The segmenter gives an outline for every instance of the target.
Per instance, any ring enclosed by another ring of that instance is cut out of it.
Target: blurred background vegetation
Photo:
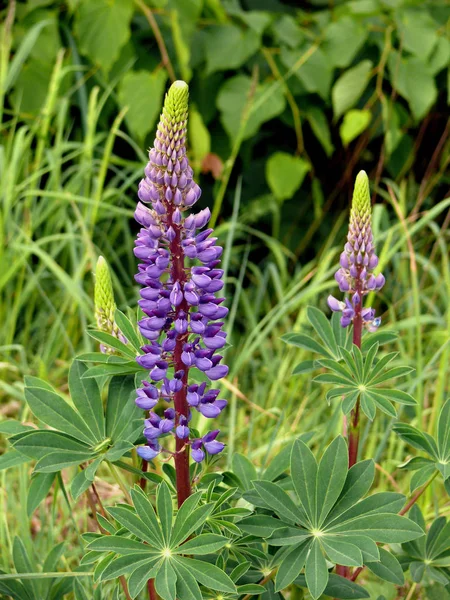
[[[23,375],[39,375],[65,390],[68,365],[75,353],[94,348],[84,329],[93,322],[92,271],[99,253],[105,256],[113,270],[118,307],[136,309],[135,260],[132,250],[137,227],[133,220],[137,185],[143,174],[165,89],[177,77],[190,82],[189,154],[203,192],[198,208],[210,206],[221,242],[225,245],[226,293],[230,310],[227,327],[232,345],[226,357],[231,369],[225,397],[231,402],[220,423],[227,436],[229,465],[233,450],[245,451],[249,458],[262,465],[288,440],[309,429],[316,432],[313,443],[320,449],[340,428],[340,408],[326,405],[321,391],[306,370],[291,378],[293,367],[312,355],[302,348],[289,347],[279,338],[288,331],[307,329],[306,308],[311,303],[326,309],[326,295],[337,292],[333,277],[344,238],[354,177],[361,168],[369,173],[373,195],[375,237],[386,284],[375,305],[386,328],[399,332],[398,341],[391,344],[415,370],[401,385],[419,400],[419,411],[407,413],[409,421],[432,431],[450,384],[449,156],[450,4],[445,0],[11,0],[0,2],[0,415],[29,420],[23,400]],[[30,528],[25,510],[29,468],[23,465],[2,474],[4,521],[0,519],[0,543],[3,565],[9,565],[12,534],[18,532],[30,550],[31,539],[43,551],[62,536],[70,513],[64,503],[54,502],[51,517],[41,509],[39,522]],[[393,419],[380,415],[363,437],[363,456],[375,456],[384,488],[408,491],[408,479],[396,468],[405,456],[405,445],[389,434]],[[375,590],[391,599],[393,586],[382,589]],[[434,597],[443,599],[446,593],[439,589]],[[429,496],[424,503],[433,513]]]

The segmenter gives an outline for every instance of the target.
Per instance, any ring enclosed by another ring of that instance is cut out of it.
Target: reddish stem
[[[191,493],[191,488],[189,468],[189,447],[184,440],[176,436],[176,452],[174,456],[175,462],[178,507],[180,507],[186,499]],[[184,253],[181,241],[181,226],[173,223],[173,218],[174,206],[168,203],[166,206],[168,213],[168,225],[174,229],[175,233],[175,237],[170,243],[170,251],[172,259],[171,274],[172,282],[178,282],[182,290],[187,279],[186,274],[184,260]],[[181,415],[188,417],[189,409],[186,398],[188,381],[188,369],[182,360],[183,345],[187,342],[188,332],[177,336],[174,352],[174,368],[175,372],[183,369],[182,389],[174,394],[174,406],[176,413],[175,423],[178,424]],[[176,319],[180,312],[184,311],[186,318],[189,311],[189,305],[183,296],[182,302],[178,306],[176,310]]]
[[[151,600],[158,600],[158,595],[157,595],[154,583],[154,579],[149,579],[147,583],[147,587],[149,598]]]

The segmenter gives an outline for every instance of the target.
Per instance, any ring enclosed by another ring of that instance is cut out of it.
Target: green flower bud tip
[[[184,81],[178,80],[173,83],[166,94],[163,109],[163,115],[168,122],[173,126],[177,124],[184,125],[188,117],[188,109],[189,87]]]
[[[361,219],[364,221],[371,217],[371,205],[369,184],[369,180],[366,172],[362,170],[357,174],[352,201],[351,220],[357,220]]]
[[[100,256],[97,262],[95,274],[94,300],[95,308],[95,316],[98,329],[114,336],[124,343],[128,343],[126,339],[123,335],[115,322],[116,303],[115,303],[111,277],[108,265],[104,258]],[[116,353],[113,349],[101,344],[100,348],[102,352],[110,354]]]
[[[116,307],[113,290],[111,277],[108,265],[104,258],[100,256],[97,262],[95,276],[94,300],[96,317],[99,328],[111,334]]]

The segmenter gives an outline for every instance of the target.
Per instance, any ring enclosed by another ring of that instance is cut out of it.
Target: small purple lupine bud
[[[158,400],[174,401],[174,408],[165,410],[163,419],[154,415],[146,420],[144,435],[151,440],[163,433],[175,430],[177,452],[185,448],[185,440],[189,439],[190,406],[217,415],[226,405],[226,400],[218,400],[215,392],[211,395],[205,392],[207,383],[188,385],[189,369],[196,368],[204,372],[212,381],[228,375],[228,367],[219,364],[222,357],[214,353],[226,345],[226,334],[222,331],[223,323],[218,321],[227,315],[228,309],[221,305],[224,299],[215,296],[223,287],[223,271],[218,267],[223,250],[216,242],[212,229],[198,231],[206,226],[212,214],[207,207],[196,214],[185,215],[186,209],[192,207],[201,196],[201,190],[193,180],[193,173],[186,155],[188,104],[188,86],[183,82],[177,80],[170,88],[166,96],[153,147],[149,152],[149,162],[145,169],[145,176],[139,185],[136,219],[142,227],[135,242],[135,254],[140,262],[135,280],[142,286],[139,305],[146,316],[138,322],[140,333],[150,342],[142,347],[144,354],[138,357],[138,363],[150,371],[149,378],[152,382],[160,382],[156,397],[147,393],[145,385],[137,391],[136,404],[150,411]],[[224,445],[215,441],[215,433],[211,440],[204,438],[190,442],[193,459],[198,462],[204,459],[204,443],[212,444],[212,453],[220,452]],[[143,457],[162,450],[147,445],[138,452]],[[168,368],[175,368],[173,379],[168,377]]]
[[[189,437],[190,431],[188,425],[188,419],[183,415],[181,415],[179,419],[179,423],[177,427],[176,428],[176,435],[181,439],[186,439]]]
[[[202,449],[203,442],[202,439],[197,439],[192,441],[191,446],[191,455],[193,460],[198,463],[203,461],[205,457],[205,453]]]
[[[138,447],[137,450],[138,455],[145,460],[150,461],[156,457],[161,451],[161,448],[159,444],[156,440],[149,440],[147,445]]]
[[[206,434],[203,438],[203,444],[205,449],[208,453],[213,455],[218,453],[222,451],[224,447],[223,443],[217,441],[216,438],[220,430],[216,430]]]
[[[375,312],[371,309],[365,312],[362,306],[364,296],[370,292],[381,289],[386,281],[382,274],[374,275],[373,271],[378,265],[378,258],[374,253],[373,238],[371,226],[371,206],[368,177],[364,171],[360,171],[356,178],[351,210],[347,241],[340,256],[340,267],[335,274],[335,278],[339,286],[340,291],[350,293],[352,300],[351,304],[346,298],[345,304],[330,296],[327,301],[332,311],[342,311],[341,326],[348,327],[353,321],[355,314],[362,315],[364,324],[369,331],[374,331],[380,325],[380,320],[375,318]]]

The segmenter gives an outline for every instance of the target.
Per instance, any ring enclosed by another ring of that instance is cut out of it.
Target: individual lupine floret
[[[336,272],[335,277],[341,291],[349,294],[350,298],[346,298],[343,302],[330,295],[327,301],[330,308],[335,312],[342,311],[341,324],[344,328],[352,323],[356,313],[359,309],[365,327],[370,331],[375,331],[381,323],[381,318],[375,318],[375,311],[371,308],[362,308],[363,297],[371,291],[379,291],[383,286],[386,280],[382,274],[375,275],[373,271],[378,265],[378,258],[375,253],[371,223],[371,207],[368,176],[364,171],[360,171],[356,178],[351,210],[349,228],[347,239],[344,249],[340,256],[340,267]]]
[[[114,336],[124,343],[128,343],[115,322],[115,316],[116,306],[110,272],[106,261],[103,256],[99,256],[96,267],[95,276],[94,296],[95,316],[98,329]],[[115,350],[100,343],[100,349],[102,353],[113,354]]]
[[[224,449],[224,444],[215,440],[220,430],[214,430],[206,434],[201,438],[194,439],[191,443],[192,453],[192,457],[195,462],[201,462],[205,457],[204,449],[209,454],[214,455],[219,453]]]
[[[135,243],[135,256],[140,259],[136,281],[142,285],[139,304],[145,316],[138,323],[141,334],[149,342],[142,347],[144,354],[137,358],[138,363],[149,371],[149,378],[137,392],[136,405],[149,411],[161,400],[168,402],[174,401],[174,408],[165,410],[163,419],[152,412],[147,420],[144,434],[155,452],[154,439],[170,431],[177,437],[177,452],[190,444],[194,453],[194,441],[189,442],[190,406],[209,418],[217,416],[226,405],[226,401],[217,399],[219,389],[206,390],[206,383],[196,386],[188,386],[189,369],[197,368],[211,380],[217,380],[227,375],[228,367],[221,364],[222,356],[216,353],[227,343],[222,320],[229,311],[222,305],[224,298],[215,296],[223,287],[223,271],[219,267],[222,248],[216,245],[217,237],[212,237],[213,229],[202,230],[211,218],[209,208],[185,217],[185,211],[194,205],[201,195],[201,189],[193,180],[193,173],[186,156],[186,130],[188,111],[188,85],[179,81],[173,84],[167,93],[153,148],[149,151],[149,162],[145,170],[145,178],[140,182],[138,194],[140,201],[136,207],[135,218],[142,226]],[[148,447],[138,448],[138,453],[145,459],[150,453]],[[224,447],[219,441],[209,446],[216,453]]]

